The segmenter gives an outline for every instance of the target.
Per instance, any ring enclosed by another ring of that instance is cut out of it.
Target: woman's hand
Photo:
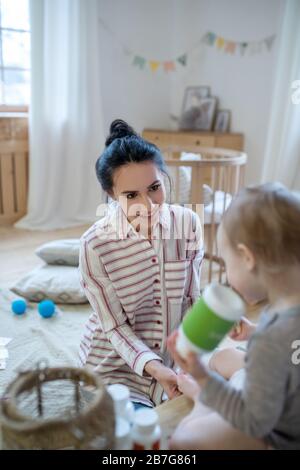
[[[165,367],[165,369],[160,371],[156,379],[160,384],[163,388],[169,399],[171,399],[181,395],[181,393],[178,388],[177,377],[177,375],[172,369]]]
[[[236,324],[229,334],[230,338],[236,341],[245,341],[249,339],[249,338],[255,330],[257,325],[253,323],[243,316],[242,318],[238,324]]]
[[[176,349],[176,343],[178,335],[178,331],[174,331],[169,337],[167,341],[168,350],[169,350],[173,358],[178,365],[181,369],[189,374],[197,381],[200,386],[203,386],[206,382],[208,378],[208,370],[201,360],[197,354],[190,352],[184,360],[178,353]]]
[[[146,372],[150,375],[157,380],[157,381],[163,388],[169,399],[172,399],[182,394],[178,389],[177,380],[177,374],[171,369],[167,367],[158,360],[152,360],[147,363],[145,367]]]

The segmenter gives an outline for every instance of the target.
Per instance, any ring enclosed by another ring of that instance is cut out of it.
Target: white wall
[[[238,41],[258,40],[279,32],[281,24],[281,18],[285,0],[104,0],[99,0],[100,15],[107,25],[114,31],[114,36],[99,25],[102,54],[102,85],[104,113],[104,122],[107,129],[111,120],[117,117],[124,117],[140,131],[145,127],[169,128],[173,126],[170,114],[180,114],[185,86],[193,85],[210,85],[212,94],[219,98],[219,106],[232,112],[231,131],[245,133],[245,146],[249,156],[247,175],[247,182],[255,182],[259,181],[268,124],[273,76],[278,43],[276,41],[270,52],[265,51],[259,54],[251,56],[229,55],[204,45],[196,49],[189,57],[188,66],[173,73],[142,71],[131,65],[131,59],[124,54],[121,44],[124,44],[141,56],[163,60],[177,56],[186,51],[208,31],[213,31],[226,38]]]
[[[100,25],[100,37],[102,53],[102,81],[104,116],[104,122],[107,129],[112,119],[119,117],[126,119],[140,131],[145,127],[153,126],[164,128],[169,126],[169,117],[171,92],[170,87],[170,78],[164,73],[153,74],[148,70],[140,70],[132,65],[132,58],[125,55],[122,45],[126,45],[137,54],[148,57],[163,59],[172,55],[173,43],[173,20],[172,13],[174,4],[174,0],[99,0],[99,15],[115,34],[113,35]]]

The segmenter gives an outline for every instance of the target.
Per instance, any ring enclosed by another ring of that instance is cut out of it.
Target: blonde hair
[[[254,254],[258,263],[262,264],[266,269],[275,269],[294,264],[300,264],[300,197],[290,191],[279,183],[269,183],[261,185],[248,187],[239,192],[224,215],[223,220],[223,226],[231,243],[235,247],[240,243],[245,244]]]

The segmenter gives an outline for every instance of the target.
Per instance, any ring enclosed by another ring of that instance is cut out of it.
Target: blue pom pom
[[[55,304],[53,301],[49,300],[42,300],[38,305],[38,310],[40,314],[43,318],[48,318],[52,317],[55,312]]]
[[[27,303],[22,299],[18,299],[20,300],[14,300],[11,304],[11,308],[13,312],[17,315],[21,315],[25,313],[27,307]]]

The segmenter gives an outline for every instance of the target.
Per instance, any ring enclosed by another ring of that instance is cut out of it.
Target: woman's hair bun
[[[110,145],[115,139],[119,138],[123,138],[129,136],[137,136],[137,134],[132,127],[128,125],[125,121],[120,119],[116,119],[111,123],[110,128],[110,133],[105,142],[106,147]]]

